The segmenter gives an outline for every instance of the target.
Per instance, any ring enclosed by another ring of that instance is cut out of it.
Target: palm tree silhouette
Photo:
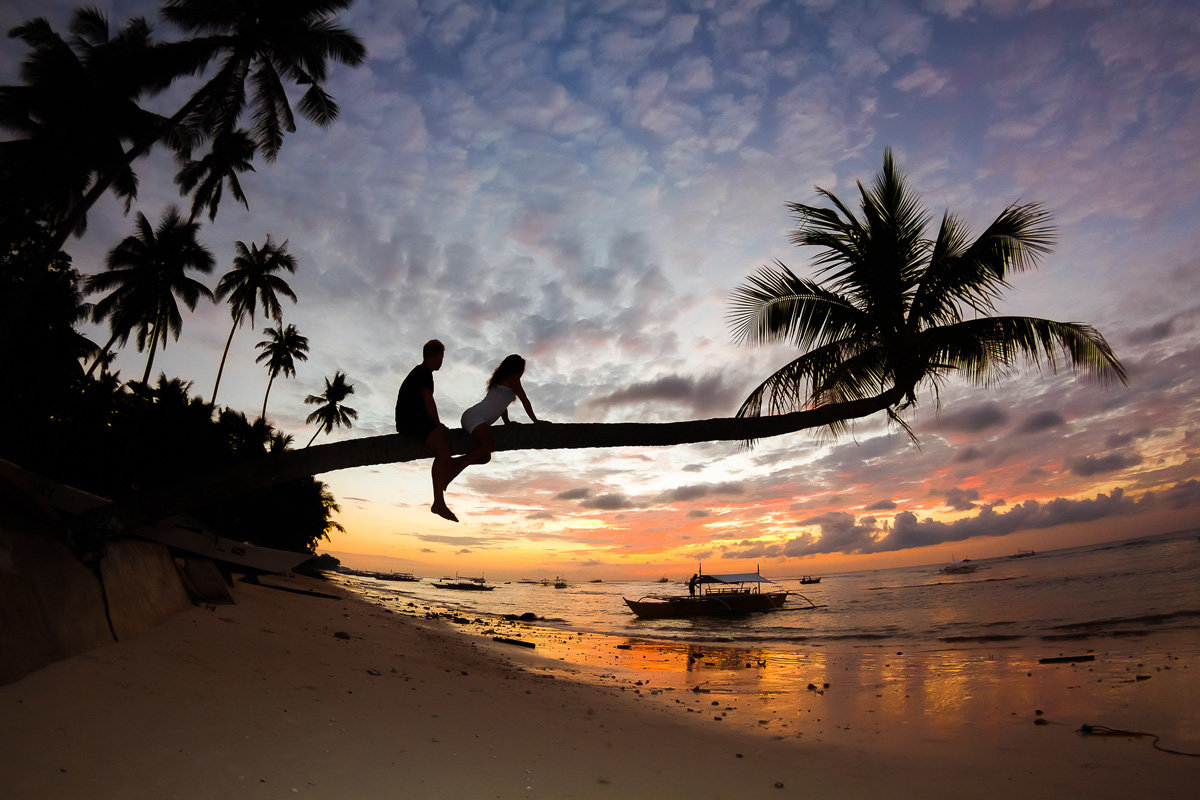
[[[916,403],[917,389],[923,385],[938,386],[954,373],[980,386],[1013,373],[1021,361],[1057,366],[1059,356],[1106,383],[1126,381],[1126,372],[1102,335],[1089,325],[1027,317],[991,316],[1011,274],[1033,269],[1054,242],[1048,214],[1038,203],[1008,206],[976,240],[957,216],[944,213],[935,240],[925,238],[930,215],[910,189],[889,148],[870,190],[859,183],[861,219],[834,193],[817,188],[833,209],[789,202],[797,224],[790,237],[794,245],[819,247],[814,266],[822,282],[800,278],[781,262],[763,268],[735,291],[730,318],[736,337],[747,342],[790,341],[806,352],[773,373],[749,395],[737,413],[742,418],[791,413],[798,410],[867,399],[898,389],[898,398],[886,408],[892,419],[908,429],[896,412]],[[836,432],[845,422],[835,419],[830,426]]]
[[[209,288],[185,274],[189,269],[206,274],[212,270],[214,260],[210,251],[197,240],[198,224],[183,220],[177,208],[172,206],[164,215],[157,228],[153,228],[143,213],[138,213],[135,227],[136,233],[126,238],[110,251],[106,259],[107,271],[88,277],[85,288],[90,292],[112,291],[95,304],[94,316],[96,320],[110,319],[116,321],[111,327],[116,339],[123,330],[126,337],[135,329],[138,352],[150,348],[142,384],[149,382],[156,350],[160,341],[165,348],[169,338],[178,339],[183,324],[176,298],[193,311],[200,298],[214,298]]]
[[[86,217],[77,213],[93,175],[108,169],[106,183],[127,206],[136,195],[137,179],[124,156],[123,141],[148,136],[158,128],[162,118],[138,106],[138,100],[165,87],[163,75],[177,74],[183,67],[168,68],[168,47],[153,43],[149,26],[143,18],[135,17],[110,38],[107,16],[95,8],[77,8],[71,15],[68,40],[55,32],[45,18],[34,18],[12,29],[9,35],[26,43],[32,50],[20,67],[24,85],[0,87],[0,124],[20,137],[0,144],[0,174],[5,175],[5,191],[24,200],[28,207],[48,211],[50,222],[69,233],[83,233]]]
[[[173,51],[190,60],[194,71],[215,59],[220,59],[219,69],[169,120],[136,138],[128,150],[96,176],[82,199],[56,231],[55,242],[59,248],[114,179],[165,136],[177,142],[218,141],[235,130],[244,110],[251,108],[254,144],[268,161],[275,161],[285,133],[295,131],[294,115],[286,93],[285,80],[306,87],[297,107],[301,115],[323,127],[333,122],[340,113],[337,104],[323,87],[330,59],[352,66],[362,63],[367,53],[359,37],[336,25],[336,12],[351,6],[352,0],[230,0],[218,3],[207,0],[165,0],[160,16],[196,38],[177,44]],[[253,99],[248,103],[246,81],[254,87]]]
[[[276,320],[281,318],[281,308],[278,295],[282,294],[295,302],[297,298],[286,281],[274,273],[281,270],[295,273],[296,259],[286,251],[287,242],[276,245],[268,235],[261,249],[254,242],[248,247],[241,241],[235,242],[234,268],[221,278],[216,289],[216,299],[228,298],[233,323],[222,356],[211,400],[215,402],[224,366],[234,333],[246,317],[253,324],[256,310],[260,302],[267,317]]]
[[[355,409],[340,405],[346,397],[354,393],[354,387],[346,382],[347,377],[344,372],[338,371],[332,380],[325,378],[325,392],[321,395],[308,395],[303,402],[307,404],[321,406],[306,417],[306,423],[310,424],[316,422],[318,427],[306,447],[310,446],[320,432],[331,432],[335,426],[351,428],[357,413]]]
[[[789,203],[798,220],[791,238],[795,244],[820,247],[815,264],[825,283],[803,280],[782,263],[763,269],[735,292],[729,317],[737,337],[747,341],[789,340],[807,351],[767,379],[747,399],[736,417],[657,423],[564,423],[497,427],[494,433],[496,451],[670,446],[701,442],[751,440],[824,427],[839,429],[847,422],[884,411],[908,430],[898,413],[915,402],[917,389],[928,383],[935,388],[955,373],[983,385],[1012,373],[1023,360],[1056,368],[1059,358],[1105,383],[1126,382],[1126,371],[1101,334],[1089,325],[1023,317],[989,316],[1012,274],[1033,268],[1054,241],[1047,212],[1037,203],[1009,206],[974,242],[961,220],[945,213],[935,240],[924,238],[928,214],[910,191],[889,149],[871,191],[859,184],[861,220],[835,194],[818,189],[834,208]],[[177,486],[152,499],[161,508],[181,508],[201,501],[335,470],[429,458],[429,448],[398,433],[340,441],[286,453]],[[475,445],[468,433],[455,429],[446,434],[452,454],[468,453]]]
[[[239,129],[219,137],[213,141],[210,152],[199,160],[192,160],[186,151],[176,155],[181,168],[176,176],[175,181],[184,195],[195,190],[189,219],[194,221],[207,206],[210,221],[215,220],[224,187],[227,183],[231,195],[249,209],[248,203],[238,178],[240,172],[255,171],[252,162],[256,146],[246,131]]]
[[[280,320],[275,328],[266,328],[262,331],[269,337],[255,346],[263,351],[256,359],[256,363],[266,362],[269,375],[269,382],[266,390],[261,418],[265,419],[268,397],[275,378],[281,374],[290,377],[295,377],[295,360],[306,361],[309,348],[308,339],[301,335],[294,324],[289,324],[286,329]]]

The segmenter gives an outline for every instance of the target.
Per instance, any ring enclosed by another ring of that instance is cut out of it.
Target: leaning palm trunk
[[[656,447],[715,441],[751,441],[865,417],[892,407],[903,399],[904,391],[893,387],[880,395],[782,415],[751,418],[722,418],[665,423],[588,423],[499,425],[493,429],[496,451],[605,448],[612,447]],[[349,468],[432,458],[432,452],[422,444],[397,433],[344,441],[278,453],[234,466],[221,473],[168,486],[132,499],[118,512],[127,519],[152,520],[238,494],[308,476]],[[464,454],[476,445],[469,435],[460,429],[452,429],[447,437],[453,454]]]
[[[119,336],[120,335],[114,333],[99,352],[84,376],[90,378],[93,374],[95,370],[105,359],[109,351]]]
[[[143,384],[148,385],[156,352],[159,336],[158,337],[159,325],[157,321],[154,326],[145,371],[142,380]]]
[[[264,397],[264,402],[260,418],[265,421],[266,417],[267,403],[275,375],[273,373],[269,379],[267,388]]]
[[[235,319],[226,343],[220,363],[212,395],[210,402],[215,404],[218,390],[221,379],[233,336],[238,326],[239,321]],[[264,417],[265,415],[265,402],[264,404]]]

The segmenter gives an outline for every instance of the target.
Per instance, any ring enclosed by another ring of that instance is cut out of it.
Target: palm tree
[[[192,160],[187,152],[181,152],[176,156],[181,168],[175,179],[183,195],[195,191],[189,220],[194,221],[207,206],[210,221],[214,221],[226,183],[231,195],[249,210],[249,206],[238,178],[240,172],[255,171],[252,162],[255,151],[255,145],[246,132],[239,129],[216,138],[209,153],[199,160]]]
[[[255,346],[263,351],[256,359],[256,363],[267,362],[267,368],[270,377],[265,395],[261,418],[265,419],[268,397],[275,378],[281,374],[290,377],[295,377],[295,360],[306,361],[309,348],[308,339],[301,335],[294,324],[289,324],[286,329],[280,320],[275,328],[265,328],[263,332],[269,337]]]
[[[350,428],[357,417],[356,410],[341,405],[342,401],[348,396],[354,393],[354,387],[346,382],[347,375],[343,372],[337,370],[333,379],[325,378],[325,392],[321,395],[308,395],[303,402],[307,404],[320,406],[306,418],[306,423],[310,424],[316,422],[318,427],[306,447],[310,446],[320,432],[330,433],[335,426]]]
[[[1056,369],[1060,355],[1075,369],[1082,369],[1107,383],[1127,380],[1125,370],[1102,335],[1089,325],[1025,317],[993,315],[1010,275],[1034,268],[1054,242],[1048,212],[1037,203],[1008,206],[976,240],[956,216],[944,213],[935,239],[925,237],[930,215],[910,189],[889,148],[870,190],[859,183],[861,218],[831,192],[817,188],[833,209],[789,202],[797,224],[790,237],[793,244],[820,248],[814,262],[819,281],[800,278],[781,262],[763,269],[735,291],[730,319],[738,339],[755,342],[788,340],[804,351],[753,390],[737,413],[742,418],[789,413],[802,409],[896,395],[886,408],[892,419],[904,425],[897,412],[916,403],[919,386],[938,386],[955,373],[980,386],[1013,373],[1020,362],[1045,363]],[[836,431],[844,421],[835,419],[831,427]]]
[[[699,442],[751,440],[822,427],[838,428],[848,421],[885,411],[903,425],[897,413],[916,401],[917,388],[927,383],[936,386],[956,372],[980,384],[1011,374],[1023,359],[1056,367],[1059,356],[1105,383],[1126,382],[1125,369],[1100,333],[1087,324],[990,315],[1011,274],[1031,269],[1052,244],[1048,214],[1036,203],[1009,206],[974,242],[958,218],[945,213],[935,240],[923,238],[928,215],[908,189],[889,149],[871,191],[859,184],[862,220],[832,193],[817,189],[835,208],[789,203],[798,220],[792,242],[822,248],[815,262],[825,284],[801,279],[782,263],[761,270],[735,292],[730,318],[739,339],[759,341],[788,339],[807,351],[770,377],[749,396],[736,417],[663,423],[572,424],[501,426],[493,431],[496,451],[669,446]],[[172,488],[154,500],[169,509],[334,470],[430,458],[429,448],[398,433],[341,441],[283,454]],[[472,438],[460,429],[447,432],[451,453],[464,454],[474,447]]]
[[[70,39],[63,39],[44,18],[35,18],[12,29],[8,34],[28,44],[32,50],[20,67],[24,85],[0,87],[0,125],[19,135],[17,139],[0,143],[0,172],[9,193],[18,192],[28,207],[44,209],[50,221],[69,232],[82,233],[85,217],[76,213],[91,179],[101,170],[109,170],[106,184],[128,205],[136,195],[137,179],[124,157],[124,141],[152,136],[160,128],[161,117],[139,107],[138,100],[165,88],[171,77],[187,69],[183,62],[174,60],[172,48],[152,42],[149,26],[141,16],[131,20],[111,38],[106,16],[95,8],[75,9],[69,22]]]
[[[262,248],[252,243],[248,249],[242,241],[235,242],[234,268],[220,279],[216,291],[216,298],[221,299],[228,297],[233,324],[223,352],[211,401],[215,402],[223,369],[234,333],[247,316],[253,325],[256,308],[260,302],[268,319],[280,320],[281,308],[277,294],[282,294],[295,302],[297,298],[286,281],[274,274],[280,269],[295,273],[296,259],[286,251],[287,242],[277,245],[268,236]]]
[[[181,52],[198,67],[221,58],[219,70],[179,110],[153,132],[139,138],[91,184],[85,196],[55,233],[59,247],[90,208],[111,184],[112,180],[165,136],[194,141],[220,138],[233,132],[248,105],[254,122],[251,134],[258,149],[269,162],[276,158],[285,132],[295,131],[294,115],[286,94],[285,80],[306,88],[297,106],[301,115],[323,127],[335,121],[339,107],[322,85],[326,78],[329,59],[355,67],[365,59],[367,51],[358,37],[336,24],[336,12],[351,6],[351,0],[165,0],[160,16],[196,38],[182,44]],[[247,80],[253,88],[253,98],[247,99]]]
[[[176,207],[170,207],[157,227],[153,228],[143,213],[137,213],[136,233],[123,240],[108,253],[106,271],[89,277],[85,285],[89,292],[111,291],[95,305],[94,316],[97,322],[104,319],[117,320],[115,331],[123,328],[127,337],[135,328],[138,352],[150,348],[142,383],[148,383],[158,343],[165,347],[170,337],[178,339],[182,324],[177,298],[192,311],[202,297],[212,299],[213,295],[207,287],[186,275],[188,269],[207,274],[215,262],[210,251],[196,240],[199,224],[185,221]]]

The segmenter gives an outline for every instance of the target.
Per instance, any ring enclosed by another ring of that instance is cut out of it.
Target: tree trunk
[[[697,442],[758,440],[868,416],[899,403],[904,391],[894,387],[879,396],[782,415],[754,418],[722,418],[665,423],[569,423],[513,424],[493,427],[496,451],[672,446]],[[305,477],[350,468],[431,458],[433,453],[423,444],[398,433],[343,441],[272,454],[228,468],[219,474],[198,478],[144,493],[125,505],[122,510],[141,520],[153,520],[237,494]],[[448,441],[453,454],[464,454],[475,446],[474,440],[461,429],[448,430]]]
[[[267,403],[275,375],[273,373],[269,379],[268,385],[264,397],[264,402],[262,412],[260,416],[261,419],[266,420],[265,416],[267,407]]]
[[[158,341],[159,323],[156,321],[154,328],[145,371],[142,381],[144,385],[149,386],[149,378],[151,374],[153,361],[155,356]]]
[[[230,348],[231,342],[238,326],[239,320],[235,318],[232,328],[227,340],[223,353],[215,383],[213,393],[210,402],[215,406],[216,397],[223,371],[223,367],[226,362],[228,351]]]
[[[109,350],[118,337],[118,334],[114,333],[106,343],[89,368],[84,377],[90,378],[98,365],[102,362],[107,355]]]

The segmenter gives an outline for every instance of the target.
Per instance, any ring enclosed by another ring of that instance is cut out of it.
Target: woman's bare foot
[[[436,503],[431,506],[431,512],[441,517],[450,521],[456,522],[460,521],[453,513],[444,502],[442,503]]]

